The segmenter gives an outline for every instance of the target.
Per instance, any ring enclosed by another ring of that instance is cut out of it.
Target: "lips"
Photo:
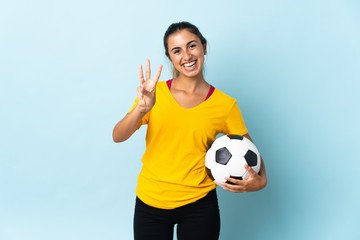
[[[197,60],[191,62],[189,62],[182,65],[185,70],[188,71],[193,71],[196,67]]]

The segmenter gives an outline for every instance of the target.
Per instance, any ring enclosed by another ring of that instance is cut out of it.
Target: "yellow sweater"
[[[242,116],[235,99],[216,89],[208,99],[197,106],[189,109],[181,107],[173,97],[165,81],[162,81],[157,83],[156,96],[156,103],[150,112],[145,115],[142,120],[142,124],[148,124],[146,139],[146,149],[142,159],[143,166],[139,175],[136,191],[137,196],[144,202],[149,205],[157,208],[168,209],[173,209],[194,202],[203,197],[216,186],[207,174],[205,168],[204,161],[206,152],[219,133],[245,135],[247,132]],[[137,98],[134,104],[130,111],[137,105]]]

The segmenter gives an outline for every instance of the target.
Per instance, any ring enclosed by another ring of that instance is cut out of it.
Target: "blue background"
[[[171,78],[171,65],[164,55],[162,37],[169,24],[182,20],[187,20],[197,25],[209,42],[205,79],[222,91],[237,99],[250,133],[265,160],[269,185],[263,190],[255,193],[235,194],[218,189],[222,220],[221,239],[360,239],[359,146],[360,100],[360,2],[355,0],[249,1],[122,1],[108,0],[98,1],[66,0],[48,1],[2,0],[0,4],[0,223],[0,240],[132,239],[132,219],[137,175],[141,167],[140,159],[145,147],[145,126],[137,132],[127,142],[119,144],[112,143],[112,129],[128,110],[135,99],[138,82],[137,66],[150,57],[154,71],[159,63],[165,65],[160,81]]]

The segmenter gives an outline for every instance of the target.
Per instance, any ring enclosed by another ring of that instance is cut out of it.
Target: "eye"
[[[174,54],[176,54],[180,53],[180,50],[177,50],[173,51]]]
[[[192,44],[188,47],[191,49],[196,47],[196,44]]]

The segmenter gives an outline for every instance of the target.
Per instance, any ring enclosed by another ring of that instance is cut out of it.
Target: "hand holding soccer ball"
[[[249,177],[245,180],[239,180],[231,178],[226,177],[227,182],[231,182],[231,184],[227,183],[226,182],[221,185],[224,190],[228,190],[228,191],[236,193],[245,192],[251,192],[260,190],[265,187],[266,183],[266,179],[262,176],[261,176],[250,167],[246,165],[245,168],[249,173]]]
[[[255,145],[246,137],[238,135],[225,135],[215,140],[210,148],[207,152],[205,159],[205,165],[209,175],[217,185],[221,186],[226,190],[233,192],[245,192],[261,190],[266,184],[266,179],[258,175],[261,167],[261,157]]]

